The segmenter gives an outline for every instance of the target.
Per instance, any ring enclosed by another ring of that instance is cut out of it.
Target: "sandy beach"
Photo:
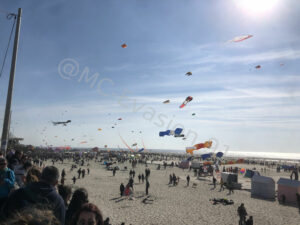
[[[249,216],[252,215],[254,219],[254,224],[265,225],[296,225],[300,223],[300,215],[297,207],[289,206],[284,206],[275,201],[270,201],[251,197],[250,189],[251,185],[251,180],[239,175],[239,182],[243,184],[243,190],[235,190],[234,194],[228,195],[228,190],[220,191],[220,184],[213,190],[212,177],[201,178],[200,180],[194,177],[193,171],[183,170],[176,167],[172,168],[157,170],[155,164],[148,164],[148,168],[151,168],[149,196],[146,200],[145,187],[145,183],[139,183],[137,177],[139,173],[144,173],[146,168],[144,164],[138,164],[135,169],[136,173],[134,181],[134,191],[133,198],[124,197],[120,197],[119,190],[120,183],[127,184],[131,167],[130,163],[118,164],[120,169],[113,178],[112,171],[105,170],[105,166],[91,161],[89,166],[90,170],[90,174],[83,179],[78,179],[74,186],[71,178],[77,175],[77,168],[70,173],[71,161],[65,161],[64,164],[54,163],[60,170],[65,169],[67,173],[65,184],[71,185],[74,190],[79,187],[84,187],[88,190],[90,202],[94,203],[99,206],[103,213],[105,218],[109,217],[112,224],[121,224],[121,222],[134,225],[167,224],[220,224],[233,225],[238,224],[237,208],[242,203],[244,203]],[[275,169],[267,169],[268,172],[260,174],[273,177],[276,183],[280,176],[289,178],[290,173],[284,172],[276,173]],[[225,206],[220,204],[214,205],[209,200],[213,198],[225,198],[234,200],[234,204]],[[178,186],[168,186],[170,173],[174,173],[181,178]],[[260,171],[261,166],[257,166],[241,164],[242,165],[232,165],[244,168],[251,168],[255,167]],[[186,177],[189,173],[191,179],[189,188],[186,184]],[[127,165],[128,171],[121,171]],[[191,186],[194,183],[198,184],[195,188]],[[47,165],[53,164],[48,160]],[[85,165],[81,168],[88,168]]]

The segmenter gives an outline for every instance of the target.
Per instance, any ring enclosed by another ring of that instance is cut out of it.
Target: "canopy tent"
[[[178,167],[184,169],[188,169],[190,165],[190,161],[188,160],[183,160],[179,163]]]
[[[201,166],[203,166],[203,163],[199,161],[192,161],[191,166],[192,169],[200,169]]]
[[[251,197],[257,196],[265,199],[274,199],[275,197],[275,181],[270,177],[255,175],[254,175],[251,180]]]
[[[260,173],[258,171],[252,170],[247,169],[245,174],[244,177],[247,178],[251,178],[255,175],[260,175]]]
[[[296,203],[297,201],[296,193],[300,194],[300,181],[288,179],[286,178],[280,178],[277,183],[278,185],[278,200],[283,200],[283,195],[285,198],[285,202],[288,203]]]
[[[221,175],[222,181],[225,183],[237,183],[238,181],[238,175],[234,173],[222,172]]]

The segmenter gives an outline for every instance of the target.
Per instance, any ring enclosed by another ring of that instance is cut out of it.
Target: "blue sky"
[[[233,0],[224,1],[172,0],[136,0],[84,1],[74,0],[30,1],[5,0],[0,2],[0,11],[16,12],[19,7],[23,8],[23,13],[12,112],[12,132],[17,136],[24,137],[26,144],[59,146],[68,145],[76,147],[92,147],[96,146],[125,147],[120,139],[119,133],[130,145],[136,142],[141,148],[143,140],[147,148],[173,149],[181,149],[212,138],[217,142],[219,150],[224,150],[227,144],[234,151],[298,152],[300,143],[300,76],[299,72],[300,46],[300,2],[293,0],[269,0],[254,7],[250,3],[240,6],[241,1]],[[3,118],[12,49],[11,45],[3,75],[0,79],[0,118]],[[0,16],[0,58],[2,61],[12,23],[2,12]],[[175,128],[176,124],[184,127],[184,133],[189,134],[186,140],[170,137],[158,138],[159,131]],[[78,73],[68,79],[63,78],[59,72],[64,67],[66,72],[71,72],[71,67],[60,64],[65,59],[70,59],[78,65]],[[254,35],[250,39],[237,43],[227,42],[235,37],[249,34]],[[69,119],[73,122],[66,127],[52,125],[50,121],[61,121]],[[184,109],[178,108],[188,95],[194,98]],[[84,76],[88,73],[88,77],[95,76],[95,85]],[[184,75],[188,70],[194,74],[189,77]],[[169,105],[161,104],[168,99],[172,102]],[[129,46],[124,49],[120,47],[124,42]],[[255,65],[261,65],[261,69],[255,69]],[[88,144],[78,144],[85,140]]]

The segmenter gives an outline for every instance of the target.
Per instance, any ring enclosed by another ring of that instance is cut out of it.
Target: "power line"
[[[14,20],[10,34],[9,39],[6,50],[2,65],[2,67],[0,73],[0,78],[1,78],[5,63],[9,47],[11,41],[12,35],[14,28],[16,20],[16,15],[11,13],[7,14],[7,19],[10,19],[14,17]]]

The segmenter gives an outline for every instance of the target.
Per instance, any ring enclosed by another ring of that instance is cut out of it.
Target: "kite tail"
[[[121,136],[119,133],[120,138],[125,145],[131,152],[136,152],[134,151],[129,147],[131,146],[128,146],[128,145]]]
[[[142,137],[142,145],[143,143],[144,153],[146,150],[146,148]]]

